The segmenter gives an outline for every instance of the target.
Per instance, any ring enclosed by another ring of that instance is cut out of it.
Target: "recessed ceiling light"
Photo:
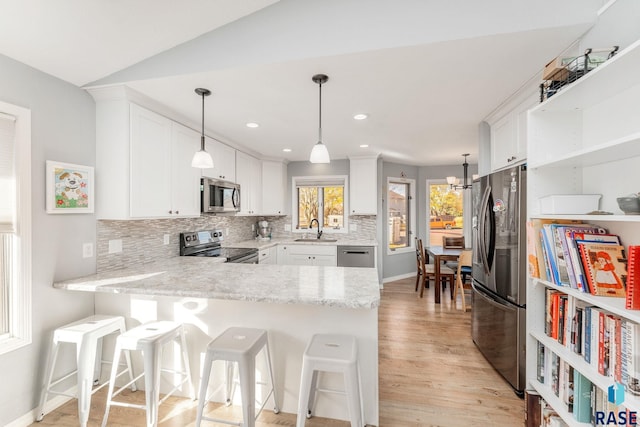
[[[353,116],[354,119],[357,120],[363,120],[367,118],[368,116],[368,114],[361,113]]]
[[[361,148],[367,148],[370,146],[367,144],[362,144],[358,146]]]
[[[286,152],[290,152],[293,150],[289,148],[285,148],[281,151]]]
[[[259,127],[259,124],[258,123],[250,122],[245,125],[250,128],[255,128]]]

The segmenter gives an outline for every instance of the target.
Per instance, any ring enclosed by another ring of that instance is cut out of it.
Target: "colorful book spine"
[[[640,246],[631,245],[628,250],[628,255],[627,274],[628,272],[626,287],[627,285],[626,293],[625,308],[631,310],[640,310],[640,290],[636,290],[635,287],[640,285]]]
[[[574,396],[573,415],[578,422],[589,423],[591,419],[592,408],[591,405],[591,399],[592,383],[576,369],[574,375]]]
[[[592,323],[591,325],[592,317],[592,306],[587,306],[584,310],[584,318],[583,322],[585,326],[584,339],[583,357],[587,363],[591,363],[591,358],[592,336]]]

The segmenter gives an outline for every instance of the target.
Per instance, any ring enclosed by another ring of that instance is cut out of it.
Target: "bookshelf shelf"
[[[543,384],[536,380],[532,380],[531,383],[532,387],[537,391],[548,404],[554,408],[554,409],[570,427],[590,427],[591,423],[583,423],[576,421],[572,414],[566,409],[564,404],[560,400],[553,392],[550,387]]]
[[[533,215],[529,218],[534,219],[547,219],[570,220],[577,220],[589,222],[619,222],[640,223],[640,215]]]
[[[531,279],[536,284],[542,285],[562,292],[579,299],[591,305],[597,306],[611,313],[640,324],[640,310],[629,310],[625,308],[625,298],[606,297],[600,296],[595,296],[567,286],[560,286],[547,281],[542,280],[535,278]]]
[[[527,208],[530,220],[574,220],[598,225],[619,236],[626,249],[630,245],[640,245],[640,215],[622,215],[615,198],[640,191],[640,122],[636,119],[640,100],[640,39],[625,47],[614,57],[527,112],[527,157],[528,161]],[[560,286],[545,280],[530,277],[527,295],[527,377],[529,385],[537,391],[568,425],[577,427],[591,425],[578,422],[548,385],[540,383],[537,378],[537,347],[539,342],[557,355],[600,389],[605,390],[614,383],[613,378],[599,374],[597,366],[587,363],[583,357],[544,334],[546,318],[545,295],[548,289],[557,290],[589,305],[597,307],[623,319],[640,325],[640,310],[625,310],[625,298],[595,296],[567,286]],[[552,194],[602,194],[600,208],[616,215],[540,215],[539,199]],[[625,393],[624,406],[633,411],[640,411],[640,397]]]

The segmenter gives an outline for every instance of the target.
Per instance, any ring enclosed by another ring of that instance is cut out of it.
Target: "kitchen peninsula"
[[[125,316],[128,327],[158,319],[182,322],[186,325],[192,372],[200,372],[200,361],[209,340],[231,326],[256,327],[268,330],[281,409],[289,413],[296,413],[303,351],[313,333],[342,333],[355,335],[358,340],[365,420],[367,424],[378,425],[378,308],[380,301],[377,269],[365,268],[220,263],[210,258],[192,257],[175,257],[163,261],[54,283],[53,287],[66,290],[95,292],[95,314],[116,314]],[[317,416],[348,419],[347,408],[343,398],[327,394],[318,400]],[[331,388],[342,388],[340,378],[327,374],[326,380],[331,384]],[[193,378],[197,388],[198,378]]]

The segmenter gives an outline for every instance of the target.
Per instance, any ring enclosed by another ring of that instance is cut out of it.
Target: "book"
[[[542,280],[551,281],[550,276],[550,272],[548,268],[547,254],[543,247],[542,232],[543,225],[552,223],[565,224],[578,224],[582,221],[572,220],[540,219],[531,219],[531,234],[533,237],[533,251],[529,254],[531,256],[529,261],[538,265],[537,272],[540,275],[531,277],[538,277]],[[530,233],[528,229],[526,233]]]
[[[623,383],[625,387],[625,391],[633,395],[640,395],[640,347],[640,325],[628,320],[624,320],[622,327],[622,347],[623,357],[622,359]]]
[[[640,310],[640,289],[634,289],[640,286],[640,246],[630,245],[628,251],[628,257],[627,272],[628,274],[626,286],[626,293],[625,308],[631,310]]]
[[[575,238],[582,238],[582,240],[590,240],[583,237],[574,237],[577,235],[584,236],[585,234],[591,236],[598,236],[599,234],[606,233],[606,229],[589,224],[577,224],[569,226],[565,225],[558,226],[556,230],[560,241],[563,254],[563,261],[566,266],[567,276],[568,276],[570,287],[583,290],[577,276],[575,262],[580,262],[579,259],[574,257],[575,249]]]
[[[581,255],[582,263],[590,290],[593,295],[600,296],[625,297],[625,283],[627,275],[626,266],[627,261],[624,252],[624,247],[613,243],[591,242],[578,240],[577,242]]]
[[[592,409],[591,404],[591,397],[592,383],[576,369],[574,372],[574,396],[573,415],[577,422],[590,423]]]
[[[541,396],[536,392],[532,390],[525,390],[524,401],[525,399],[525,427],[540,427],[541,423],[542,409],[542,404],[543,400]]]
[[[576,280],[576,287],[584,292],[590,292],[584,271],[580,254],[576,242],[580,240],[591,241],[603,241],[620,243],[617,235],[607,234],[606,229],[600,228],[594,228],[591,232],[587,232],[569,229],[566,233],[566,241],[568,249],[571,266],[573,270],[574,279]]]
[[[527,253],[528,268],[529,276],[533,278],[540,278],[540,270],[538,260],[538,255],[536,249],[536,241],[538,237],[535,232],[534,226],[532,221],[528,221],[526,224],[526,231]]]
[[[544,384],[545,380],[545,347],[542,343],[538,341],[537,344],[537,379],[540,383]]]

